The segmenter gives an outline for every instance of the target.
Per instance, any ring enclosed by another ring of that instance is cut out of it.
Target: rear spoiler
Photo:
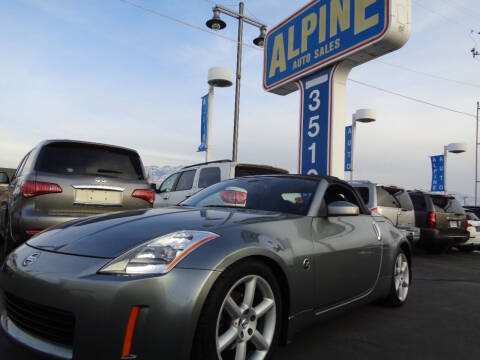
[[[257,164],[249,163],[235,163],[234,167],[241,166],[251,167],[265,169],[277,172],[283,174],[289,174],[289,171],[285,169],[277,167],[266,165]]]

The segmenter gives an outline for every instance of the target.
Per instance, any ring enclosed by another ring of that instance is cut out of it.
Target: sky
[[[203,162],[205,154],[196,152],[200,141],[201,98],[208,91],[207,70],[215,65],[236,69],[236,43],[158,16],[119,0],[5,0],[0,3],[0,167],[16,167],[24,155],[42,140],[62,138],[100,142],[134,148],[139,152],[145,165],[175,166]],[[474,193],[475,153],[475,118],[418,103],[348,81],[345,126],[350,124],[352,113],[361,108],[371,108],[377,110],[377,122],[357,126],[355,178],[418,189],[429,189],[431,179],[430,156],[442,154],[444,145],[454,142],[466,142],[467,153],[448,156],[448,190],[470,196]],[[348,78],[473,115],[480,97],[480,56],[474,59],[469,51],[475,46],[480,49],[480,35],[471,34],[470,30],[480,31],[480,3],[476,0],[413,0],[413,30],[409,42],[399,50],[353,69]],[[262,87],[263,51],[245,46],[243,56],[238,161],[271,164],[296,172],[298,150],[299,92],[281,96],[265,92]],[[235,87],[215,89],[211,150],[213,159],[231,159]],[[205,23],[211,16],[215,2],[207,0],[130,0],[135,3],[206,30]],[[272,27],[306,4],[306,0],[245,0],[246,14]],[[233,19],[224,17],[228,27],[220,33],[232,39],[236,37],[237,25]],[[258,34],[258,29],[245,25],[244,42],[249,44]],[[239,3],[231,0],[217,3],[235,9]]]

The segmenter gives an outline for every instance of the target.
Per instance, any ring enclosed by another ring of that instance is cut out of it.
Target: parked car
[[[476,216],[480,218],[480,207],[478,206],[463,206],[463,207],[466,211],[473,212]]]
[[[467,224],[465,211],[461,205],[453,196],[436,194],[416,190],[414,191],[409,191],[415,210],[415,223],[421,230],[421,237],[418,246],[423,248],[433,253],[441,253],[453,246],[460,246],[468,240],[470,235],[467,229]]]
[[[0,199],[0,228],[4,237],[3,254],[22,243],[35,234],[51,226],[80,217],[116,211],[152,207],[156,195],[145,179],[143,165],[137,152],[130,149],[109,145],[66,140],[52,140],[42,142],[24,157],[10,182],[7,191],[3,193]]]
[[[0,172],[0,194],[7,190],[9,182],[10,182],[8,174],[5,172]]]
[[[370,210],[386,217],[398,228],[406,231],[408,239],[414,244],[420,240],[420,229],[415,226],[415,216],[412,202],[407,191],[401,188],[394,186],[389,186],[378,184],[368,181],[350,181],[350,183],[359,193],[362,199]]]
[[[154,207],[163,207],[175,205],[189,197],[200,190],[214,184],[227,179],[253,175],[278,174],[288,174],[288,170],[265,165],[242,163],[238,163],[227,160],[220,160],[211,162],[198,164],[185,167],[168,176],[157,189],[158,195],[155,200]]]
[[[475,213],[468,211],[466,212],[467,218],[467,229],[470,234],[468,241],[463,244],[457,246],[458,250],[465,252],[470,252],[477,249],[480,249],[480,220]]]
[[[0,322],[5,334],[27,347],[64,359],[156,359],[160,358],[181,360],[194,359],[270,359],[279,341],[290,341],[296,332],[315,321],[352,306],[380,299],[393,306],[400,306],[407,300],[411,278],[411,255],[409,241],[384,217],[372,216],[352,187],[340,180],[330,177],[291,175],[271,175],[231,179],[204,189],[176,207],[126,212],[80,220],[55,227],[36,236],[10,254],[0,273],[0,293],[6,306]],[[218,198],[229,199],[222,206],[217,203]]]

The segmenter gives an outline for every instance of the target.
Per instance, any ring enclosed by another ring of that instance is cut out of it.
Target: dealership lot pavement
[[[326,322],[318,324],[298,334],[293,344],[279,349],[277,360],[297,359],[370,359],[423,359],[480,359],[480,252],[468,254],[452,252],[438,257],[422,253],[416,254],[414,260],[414,282],[412,286],[409,300],[403,308],[395,309],[374,305],[363,306]],[[31,360],[39,358],[10,344],[2,333],[0,339],[0,359],[5,360]]]

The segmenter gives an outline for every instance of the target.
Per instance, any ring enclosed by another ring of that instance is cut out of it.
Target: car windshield
[[[280,212],[301,215],[306,215],[310,206],[311,201],[318,185],[317,181],[308,179],[283,177],[256,177],[254,178],[242,178],[225,181],[214,185],[203,190],[180,204],[181,206],[238,208]]]
[[[143,180],[144,178],[142,165],[138,154],[133,151],[111,147],[77,143],[53,143],[44,147],[41,151],[35,169],[38,171],[58,174],[71,175],[80,175],[103,176],[114,177],[129,180]]]

